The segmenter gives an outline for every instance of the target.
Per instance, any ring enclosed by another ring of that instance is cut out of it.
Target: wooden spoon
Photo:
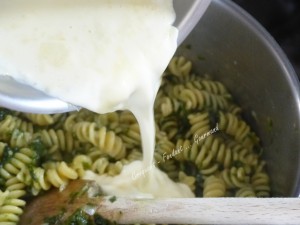
[[[25,212],[21,219],[21,225],[38,225],[45,224],[45,219],[54,217],[58,220],[56,224],[62,224],[77,210],[81,208],[83,212],[91,215],[98,214],[102,217],[120,224],[149,223],[157,223],[162,224],[166,223],[173,224],[274,224],[300,224],[300,199],[296,198],[201,198],[153,199],[129,199],[109,196],[103,197],[99,196],[101,190],[94,182],[78,180],[79,181],[73,181],[62,191],[54,190],[49,192],[42,196],[38,197],[26,207]]]

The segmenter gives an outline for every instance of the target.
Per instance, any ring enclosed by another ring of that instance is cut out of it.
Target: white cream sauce
[[[161,75],[176,50],[177,29],[172,26],[175,16],[171,0],[41,0],[2,0],[0,10],[0,73],[10,75],[16,79],[63,100],[99,113],[105,113],[121,109],[127,109],[133,112],[141,126],[142,141],[144,156],[143,163],[136,162],[124,168],[121,174],[114,178],[97,178],[106,188],[109,193],[125,195],[134,192],[153,196],[178,197],[194,196],[186,186],[175,183],[167,179],[166,175],[156,168],[151,169],[147,174],[147,178],[132,180],[131,175],[135,171],[152,166],[155,136],[153,113],[153,103],[160,84]]]
[[[165,173],[161,171],[157,168],[153,164],[147,167],[145,167],[144,163],[140,161],[135,161],[127,165],[126,165],[120,174],[114,177],[106,176],[99,176],[91,171],[86,171],[85,178],[90,180],[94,180],[101,184],[101,187],[104,192],[109,195],[116,195],[120,197],[145,198],[153,198],[170,197],[174,198],[183,197],[195,197],[189,188],[186,184],[176,183],[169,178]]]

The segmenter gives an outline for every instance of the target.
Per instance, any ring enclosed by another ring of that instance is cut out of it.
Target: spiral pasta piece
[[[202,79],[198,81],[200,84],[203,89],[213,94],[219,95],[226,96],[229,98],[231,98],[231,96],[224,85],[218,81],[214,81],[206,79]],[[196,83],[197,81],[193,81],[191,82]]]
[[[191,141],[186,139],[178,139],[176,143],[175,149],[178,153],[175,157],[178,161],[182,161],[186,159],[188,159],[184,157],[187,156],[188,151],[190,151],[192,147]]]
[[[33,123],[40,126],[45,126],[52,125],[55,121],[52,115],[46,114],[36,114],[30,113],[26,113],[24,114],[27,119],[28,119]]]
[[[226,144],[222,142],[221,139],[212,137],[213,136],[210,136],[205,139],[204,144],[209,150],[210,148],[210,153],[214,159],[217,163],[223,166],[223,168],[228,168],[232,165],[233,159],[233,157],[232,150],[225,145]]]
[[[134,150],[131,150],[129,154],[127,155],[126,160],[129,160],[127,161],[132,162],[138,160],[142,160],[143,157],[142,152],[136,149],[132,149]]]
[[[257,197],[269,197],[270,195],[270,186],[269,182],[270,179],[267,173],[263,172],[258,172],[253,175],[251,179],[251,183],[255,191]]]
[[[192,161],[197,167],[200,171],[202,175],[207,176],[212,175],[216,172],[222,168],[228,168],[232,165],[233,159],[231,150],[223,143],[220,139],[209,136],[202,141],[204,142],[194,142],[188,146],[190,147],[183,151],[183,160]]]
[[[201,91],[196,89],[190,89],[184,88],[186,89],[181,90],[177,97],[179,97],[177,98],[183,102],[184,102],[185,108],[188,110],[199,108],[202,109],[204,101]]]
[[[4,120],[3,119],[0,123],[0,140],[5,141],[6,141],[10,138],[10,134],[16,127],[16,122],[13,116],[9,115],[7,115]]]
[[[78,122],[84,122],[82,121],[91,122],[95,122],[94,119],[95,121],[95,116],[97,116],[97,114],[84,108],[83,108],[78,111],[74,111],[69,114],[70,116],[74,115],[75,120],[76,124]]]
[[[63,124],[63,129],[69,132],[72,132],[73,130],[73,128],[77,122],[76,123],[76,119],[77,115],[75,114],[70,114],[72,115],[68,115]]]
[[[172,153],[168,154],[165,152],[162,154],[156,151],[155,150],[154,157],[154,162],[157,167],[158,167],[163,171],[172,179],[174,179],[178,177],[178,175],[177,166],[174,158],[172,155]]]
[[[78,175],[76,171],[69,166],[64,162],[63,161],[61,162],[50,162],[45,165],[45,173],[47,181],[55,187],[59,188],[63,188],[69,181],[69,180],[73,180],[78,178]]]
[[[158,167],[168,175],[171,179],[176,180],[178,178],[179,174],[178,170],[178,166],[175,161],[176,160],[168,160],[164,162],[158,161],[156,161],[156,166]]]
[[[155,127],[155,137],[156,141],[157,141],[168,138],[168,137],[165,131],[160,130],[160,128],[156,122]]]
[[[230,104],[227,109],[227,113],[228,112],[236,116],[240,116],[242,111],[242,109],[238,106],[234,104]]]
[[[33,124],[25,121],[15,116],[9,115],[7,115],[0,123],[0,140],[7,141],[9,140],[13,131],[13,130],[18,129],[21,131],[28,132],[32,134],[33,132]]]
[[[9,193],[9,191],[2,192],[4,191],[0,190],[0,207],[4,204],[5,200],[6,200]]]
[[[209,154],[209,150],[205,145],[201,146],[201,147],[197,145],[198,144],[194,142],[192,145],[190,150],[188,151],[184,151],[183,154],[185,160],[189,161],[194,162],[196,166],[200,169],[204,169],[208,167],[211,163],[213,159],[211,154]]]
[[[256,197],[256,196],[255,192],[253,188],[249,186],[247,186],[242,188],[241,188],[236,192],[235,197]]]
[[[10,178],[5,182],[6,190],[10,191],[21,190],[25,190],[26,186],[26,184],[19,179],[18,178],[17,176]]]
[[[250,128],[244,121],[239,119],[238,117],[231,113],[227,113],[225,114],[221,112],[219,114],[219,119],[220,129],[227,133],[228,134],[234,137],[234,139],[246,147],[251,148],[258,143],[258,137],[252,132],[251,132]]]
[[[24,207],[26,203],[25,201],[20,199],[23,195],[24,194],[18,191],[11,191],[7,190],[3,193],[0,189],[0,224],[7,225],[15,225],[19,222],[20,218],[20,216],[23,212],[23,207]]]
[[[174,75],[179,76],[177,77],[187,76],[190,74],[192,67],[192,62],[183,57],[173,57],[170,62],[168,66],[168,70]]]
[[[183,171],[180,171],[178,175],[178,181],[181,183],[185,184],[193,191],[195,191],[195,181],[196,181],[195,177],[186,175]]]
[[[75,124],[73,131],[80,142],[89,142],[96,146],[97,139],[96,135],[97,135],[96,127],[96,123],[86,122],[79,122]]]
[[[203,193],[203,197],[225,197],[226,191],[226,186],[223,180],[215,176],[209,176],[209,177],[205,179],[204,184]]]
[[[182,103],[177,100],[178,99],[171,98],[167,96],[163,96],[163,97],[157,99],[155,102],[156,113],[162,115],[160,116],[166,117],[178,111],[181,106],[182,108]]]
[[[206,133],[210,130],[210,126],[209,115],[208,113],[197,113],[193,114],[190,114],[188,117],[189,122],[191,126],[190,129],[186,135],[186,138],[188,138],[192,136],[194,137],[196,135],[200,136]]]
[[[60,129],[57,130],[51,129],[47,130],[43,130],[40,132],[40,136],[43,143],[48,147],[57,146],[58,150],[70,152],[76,147],[78,147],[78,144],[74,139],[71,132],[70,132]]]
[[[98,127],[104,126],[108,128],[109,129],[114,130],[118,129],[119,123],[120,125],[119,118],[119,114],[116,112],[110,112],[112,113],[100,114],[96,114],[93,121],[95,121]]]
[[[246,186],[250,183],[250,177],[247,173],[244,168],[241,167],[237,168],[235,167],[231,167],[233,168],[223,170],[221,173],[221,177],[225,182],[227,188],[229,189],[238,188],[242,188]]]
[[[10,160],[8,160],[5,164],[0,167],[0,175],[7,180],[15,176],[22,170],[26,170],[28,165],[32,163],[34,158],[35,158],[36,154],[34,151],[28,148],[21,148],[20,150],[14,153],[13,152],[9,153],[12,154]]]
[[[13,130],[10,140],[10,146],[12,147],[16,147],[20,148],[28,146],[29,144],[32,140],[32,134],[28,132],[24,132],[17,130],[19,129],[14,129],[16,130]]]
[[[93,162],[92,167],[92,171],[95,172],[100,175],[106,174],[110,176],[114,176],[120,173],[123,167],[123,163],[119,161],[118,161],[114,163],[109,162],[107,158],[100,158]]]
[[[103,151],[99,148],[94,146],[90,148],[88,148],[88,150],[84,152],[85,155],[89,157],[92,161],[93,162],[99,158],[104,157],[108,157],[108,155]],[[79,155],[81,155],[80,153]]]
[[[154,157],[155,164],[161,169],[172,179],[174,179],[178,177],[178,175],[177,166],[175,162],[175,157],[181,152],[179,152],[175,149],[175,145],[170,141],[167,139],[159,139],[157,143],[155,148]]]
[[[187,111],[194,110],[199,110],[208,109],[212,110],[216,112],[219,110],[225,110],[227,109],[229,104],[228,99],[228,95],[220,95],[208,92],[209,91],[198,89],[189,85],[186,86],[182,85],[177,85],[172,89],[173,97],[174,98],[180,101],[184,104],[185,108]]]
[[[214,94],[212,94],[206,91],[200,91],[201,95],[199,95],[199,99],[201,99],[200,103],[200,108],[207,108],[215,111],[215,112],[219,110],[226,110],[228,107],[228,101],[227,96],[222,96]],[[202,102],[202,106],[201,104]]]
[[[76,155],[73,160],[72,163],[71,167],[75,170],[80,178],[82,178],[84,175],[86,170],[91,169],[92,165],[92,159],[88,156],[84,155],[80,154],[82,155]]]
[[[114,132],[110,131],[107,132],[106,128],[105,127],[101,127],[98,134],[97,142],[96,146],[97,146],[110,156],[116,159],[119,159],[124,158],[125,154],[126,154],[126,150],[120,137],[116,136]]]
[[[195,142],[194,142],[189,149],[183,151],[183,154],[184,160],[190,161],[194,163],[199,170],[202,175],[207,177],[208,176],[215,174],[219,169],[219,164],[215,161],[216,156],[214,154],[207,145],[199,145]]]
[[[121,134],[120,135],[121,138],[123,142],[127,149],[133,149],[133,148],[141,146],[141,139],[139,125],[138,123],[133,123],[135,124],[131,124],[126,131]]]
[[[119,137],[112,131],[107,131],[106,127],[102,127],[98,130],[95,123],[83,122],[78,122],[74,127],[74,131],[77,138],[81,141],[89,142],[98,147],[110,156],[116,159],[120,159],[124,157],[126,153],[126,150],[120,137]]]
[[[175,152],[175,146],[172,142],[167,139],[163,139],[158,141],[155,147],[155,151],[158,153],[157,156],[156,160],[163,161],[174,159],[177,154],[177,152]]]
[[[108,173],[107,172],[107,170],[110,163],[109,162],[107,158],[101,158],[97,159],[93,164],[92,167],[92,171],[95,172],[100,175]]]
[[[125,111],[121,111],[120,114],[119,118],[120,124],[130,124],[137,123],[137,121],[135,117],[132,112],[131,112],[127,110],[123,110]]]
[[[237,161],[239,161],[245,165],[247,165],[253,167],[257,167],[259,162],[259,158],[258,155],[248,148],[247,148],[240,144],[235,142],[230,142],[228,145],[229,148],[232,149],[233,154],[236,156],[234,160]]]
[[[5,179],[5,184],[6,188],[5,192],[0,191],[0,223],[5,224],[15,224],[19,221],[19,217],[23,212],[22,208],[23,208],[26,202],[20,199],[26,194],[25,190],[25,185],[17,179],[15,175],[19,173],[21,169],[26,168],[24,164],[29,163],[33,160],[27,156],[32,152],[28,152],[27,149],[21,149],[18,153],[11,152],[11,157],[5,164],[1,166],[0,172],[0,176]]]
[[[34,167],[36,168],[32,168],[30,177],[31,175],[30,186],[30,191],[33,196],[37,196],[41,191],[45,191],[49,190],[52,186],[52,185],[48,180],[46,177],[46,172],[44,168],[38,167]]]
[[[7,145],[6,143],[2,142],[0,142],[0,160],[2,158],[4,151]]]
[[[171,140],[175,138],[176,135],[178,135],[179,129],[178,121],[171,117],[172,118],[162,120],[160,123],[160,127],[161,131],[165,132],[168,138],[169,139]]]

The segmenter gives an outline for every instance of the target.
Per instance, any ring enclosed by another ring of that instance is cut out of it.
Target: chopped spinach
[[[44,224],[51,225],[59,225],[61,224],[61,220],[66,210],[67,209],[62,209],[59,214],[49,217],[45,218],[44,223]]]
[[[10,110],[4,108],[0,108],[0,121],[1,121],[8,115],[12,113]]]
[[[16,148],[12,148],[7,145],[6,145],[3,152],[2,158],[0,163],[0,167],[4,165],[11,160],[11,159],[14,155],[15,153],[19,151],[19,148],[15,147]]]
[[[113,196],[109,198],[109,201],[112,203],[116,201],[117,200],[116,196]]]

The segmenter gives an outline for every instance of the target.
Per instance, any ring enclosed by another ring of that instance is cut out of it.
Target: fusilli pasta
[[[172,179],[186,184],[199,197],[224,197],[228,196],[245,197],[267,197],[271,195],[270,184],[270,179],[267,173],[266,164],[261,158],[261,153],[256,149],[261,149],[259,139],[244,119],[242,109],[234,102],[232,97],[224,85],[217,81],[211,80],[208,75],[200,76],[193,73],[192,62],[182,57],[174,57],[165,72],[162,81],[154,106],[156,134],[156,142],[154,158],[154,164],[162,170]],[[52,187],[63,188],[71,180],[82,178],[90,170],[101,175],[115,176],[120,173],[124,165],[143,158],[140,132],[137,120],[130,111],[121,111],[100,115],[85,109],[75,112],[51,115],[19,113],[0,108],[0,224],[17,224],[25,206],[24,197],[37,195],[42,191],[47,191]]]

